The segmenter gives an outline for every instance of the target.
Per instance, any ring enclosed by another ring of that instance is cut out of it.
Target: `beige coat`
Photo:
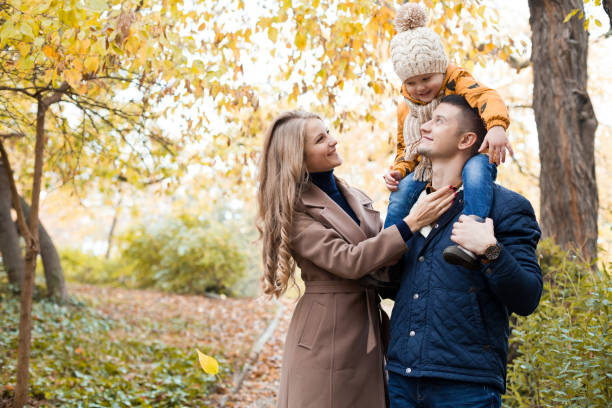
[[[306,287],[304,295],[299,299],[291,321],[284,350],[278,408],[385,408],[384,355],[381,334],[381,316],[375,291],[359,284],[358,279],[373,271],[396,262],[407,248],[395,226],[381,232],[382,224],[379,213],[372,209],[372,201],[362,192],[336,179],[338,187],[359,219],[360,226],[321,189],[311,183],[304,191],[294,218],[292,237],[292,253],[301,271],[301,275]]]

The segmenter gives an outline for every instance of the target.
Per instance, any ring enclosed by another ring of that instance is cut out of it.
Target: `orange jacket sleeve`
[[[396,154],[392,168],[392,170],[398,170],[401,174],[402,178],[414,170],[418,163],[418,157],[414,160],[406,160],[405,156],[406,150],[403,133],[404,121],[409,112],[408,106],[403,101],[398,104],[397,113],[397,133]]]
[[[509,115],[505,104],[498,92],[476,81],[469,72],[462,68],[449,64],[448,73],[448,79],[445,94],[456,94],[464,96],[468,102],[472,107],[477,108],[480,115],[486,125],[487,130],[495,126],[501,126],[506,130],[509,125]]]

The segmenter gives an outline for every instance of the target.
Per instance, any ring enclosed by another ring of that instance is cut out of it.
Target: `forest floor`
[[[255,299],[213,298],[189,295],[179,295],[147,290],[132,290],[100,286],[71,284],[69,288],[70,295],[94,309],[96,313],[111,321],[121,322],[117,329],[109,330],[108,335],[113,341],[127,339],[143,342],[154,341],[184,352],[185,359],[192,359],[194,372],[201,371],[202,377],[206,375],[199,367],[195,350],[196,348],[216,358],[220,364],[220,374],[209,389],[202,402],[209,407],[236,407],[263,408],[274,407],[279,381],[283,343],[294,305],[294,300],[284,299],[277,302],[260,298]],[[278,325],[256,357],[253,361],[252,348],[261,338],[276,316]],[[234,393],[235,381],[251,355],[251,363],[239,390]],[[7,383],[4,392],[13,386]],[[0,396],[4,393],[0,383]]]

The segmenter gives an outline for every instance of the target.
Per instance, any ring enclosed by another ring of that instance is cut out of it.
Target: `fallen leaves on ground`
[[[190,295],[178,295],[146,290],[133,290],[87,285],[70,286],[71,293],[89,302],[101,313],[113,319],[125,321],[131,328],[129,335],[144,338],[154,337],[166,344],[178,347],[205,347],[222,364],[228,365],[234,373],[239,372],[253,346],[271,322],[278,306],[273,302],[262,297],[254,299],[216,299]],[[209,405],[216,408],[224,398],[228,407],[244,407],[263,408],[274,407],[279,384],[280,370],[284,341],[295,302],[288,299],[281,299],[286,307],[275,332],[263,348],[258,358],[251,367],[237,395],[226,395],[234,388],[233,375],[227,376],[209,397]],[[112,331],[108,335],[120,338],[127,334]],[[194,350],[193,359],[197,358]]]

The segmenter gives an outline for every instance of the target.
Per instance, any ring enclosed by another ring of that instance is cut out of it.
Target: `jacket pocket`
[[[476,326],[480,332],[479,339],[481,344],[485,345],[490,347],[492,343],[491,341],[491,337],[488,330],[482,313],[477,294],[472,292],[473,293],[469,293],[470,301]]]
[[[317,338],[326,309],[326,307],[320,303],[316,302],[312,302],[305,319],[303,327],[298,340],[298,346],[311,350]]]

